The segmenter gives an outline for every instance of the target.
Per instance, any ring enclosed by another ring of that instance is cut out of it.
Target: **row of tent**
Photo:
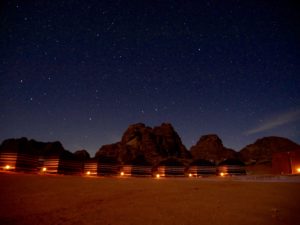
[[[175,159],[168,159],[161,162],[155,166],[153,166],[148,163],[135,163],[124,165],[119,164],[117,161],[111,160],[94,159],[82,160],[66,158],[53,155],[46,157],[35,157],[30,155],[7,152],[2,152],[0,155],[0,168],[3,170],[8,170],[43,173],[56,174],[76,175],[99,176],[142,176],[149,177],[153,176],[158,177],[181,177],[185,176],[194,177],[215,175],[219,175],[223,176],[228,175],[244,175],[246,172],[244,163],[238,160],[230,159],[225,160],[217,165],[207,160],[198,160],[191,163],[187,166]]]

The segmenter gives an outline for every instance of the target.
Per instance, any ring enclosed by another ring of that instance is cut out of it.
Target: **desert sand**
[[[0,224],[72,224],[137,225],[160,224],[189,225],[193,224],[210,225],[216,224],[229,225],[253,225],[257,224],[266,225],[274,224],[289,225],[300,224],[300,183],[282,182],[270,182],[234,181],[230,179],[180,178],[157,179],[151,178],[112,178],[69,176],[54,176],[22,174],[10,174],[0,173]]]

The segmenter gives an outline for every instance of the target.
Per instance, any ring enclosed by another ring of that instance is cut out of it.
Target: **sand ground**
[[[160,224],[189,225],[193,224],[210,225],[216,224],[229,225],[254,225],[258,224],[265,225],[293,225],[300,224],[300,183],[279,182],[241,182],[224,179],[211,180],[200,178],[196,179],[182,178],[159,179],[147,178],[93,178],[74,176],[51,176],[20,174],[8,174],[0,173],[0,224],[72,224],[137,225]]]

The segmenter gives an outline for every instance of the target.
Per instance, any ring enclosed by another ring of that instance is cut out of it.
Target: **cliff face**
[[[239,152],[239,156],[242,161],[247,162],[262,162],[271,161],[272,159],[272,153],[277,152],[290,151],[298,149],[300,149],[300,145],[297,144],[288,139],[280,137],[263,137],[265,138],[258,139],[255,143],[248,145]]]
[[[219,162],[225,159],[231,158],[235,159],[238,157],[238,153],[231,149],[224,147],[222,141],[217,135],[213,134],[209,135],[205,135],[201,137],[200,137],[199,141],[195,145],[191,147],[190,151],[192,155],[195,160],[199,159],[203,159],[216,162]]]
[[[121,141],[110,145],[105,145],[100,148],[96,154],[96,158],[101,157],[112,157],[116,158],[121,162],[126,163],[130,163],[138,158],[143,158],[152,164],[155,164],[165,158],[172,157],[176,157],[184,159],[190,157],[189,153],[183,145],[179,136],[174,129],[171,124],[166,123],[160,124],[162,125],[154,128],[148,127],[141,123],[130,125],[123,135]]]

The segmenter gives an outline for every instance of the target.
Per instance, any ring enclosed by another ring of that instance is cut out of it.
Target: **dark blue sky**
[[[188,148],[198,140],[201,135],[212,133],[218,134],[226,146],[238,150],[260,137],[275,135],[289,138],[300,143],[300,116],[299,9],[290,1],[203,1],[133,1],[98,1],[66,1],[35,1],[3,1],[1,9],[0,57],[1,61],[0,72],[0,140],[13,137],[26,137],[44,141],[60,140],[68,150],[86,149],[93,155],[101,145],[118,141],[129,124],[142,122],[150,126],[156,126],[163,122],[171,122]]]

